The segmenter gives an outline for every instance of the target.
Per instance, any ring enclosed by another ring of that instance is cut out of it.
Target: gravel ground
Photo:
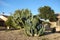
[[[39,37],[29,37],[24,34],[23,30],[14,30],[6,31],[2,30],[4,31],[0,31],[0,40],[60,40],[60,33],[45,33],[47,34]]]

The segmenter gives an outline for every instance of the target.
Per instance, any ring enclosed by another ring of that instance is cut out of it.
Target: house
[[[6,28],[6,23],[5,25],[6,20],[7,22],[8,16],[0,14],[0,29]]]
[[[58,19],[56,22],[56,31],[60,31],[60,15],[59,13],[57,17]]]
[[[49,20],[51,21],[42,19],[41,18],[42,21],[50,23],[48,26],[48,24],[44,24],[45,29],[48,30],[52,30],[52,32],[54,28],[56,32],[57,31],[60,31],[60,14],[55,14],[57,20],[56,21],[52,21],[54,19]],[[50,25],[50,26],[49,27],[49,25]]]
[[[51,21],[53,22],[50,21],[51,26],[49,27],[54,28],[55,28],[56,31],[60,31],[60,14],[55,14],[58,20],[56,21]]]

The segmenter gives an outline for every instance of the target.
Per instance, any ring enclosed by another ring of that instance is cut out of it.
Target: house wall
[[[50,28],[54,28],[55,26],[56,30],[56,31],[60,31],[60,24],[57,24],[59,20],[55,22],[50,22],[51,25]]]
[[[49,27],[53,28],[57,26],[56,23],[57,22],[50,22],[51,26]]]

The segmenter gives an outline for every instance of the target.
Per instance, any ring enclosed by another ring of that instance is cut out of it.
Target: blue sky
[[[30,11],[34,14],[38,14],[38,8],[41,7],[46,6],[50,6],[55,12],[56,13],[60,13],[60,0],[0,0],[0,13],[3,12],[5,12],[6,15],[9,15],[11,11],[13,13],[15,10],[20,9],[24,9],[28,8],[30,10],[32,10]]]

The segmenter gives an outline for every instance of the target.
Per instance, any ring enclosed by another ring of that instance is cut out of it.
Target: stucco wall
[[[56,23],[57,22],[50,22],[51,26],[49,27],[53,28],[57,26]]]

